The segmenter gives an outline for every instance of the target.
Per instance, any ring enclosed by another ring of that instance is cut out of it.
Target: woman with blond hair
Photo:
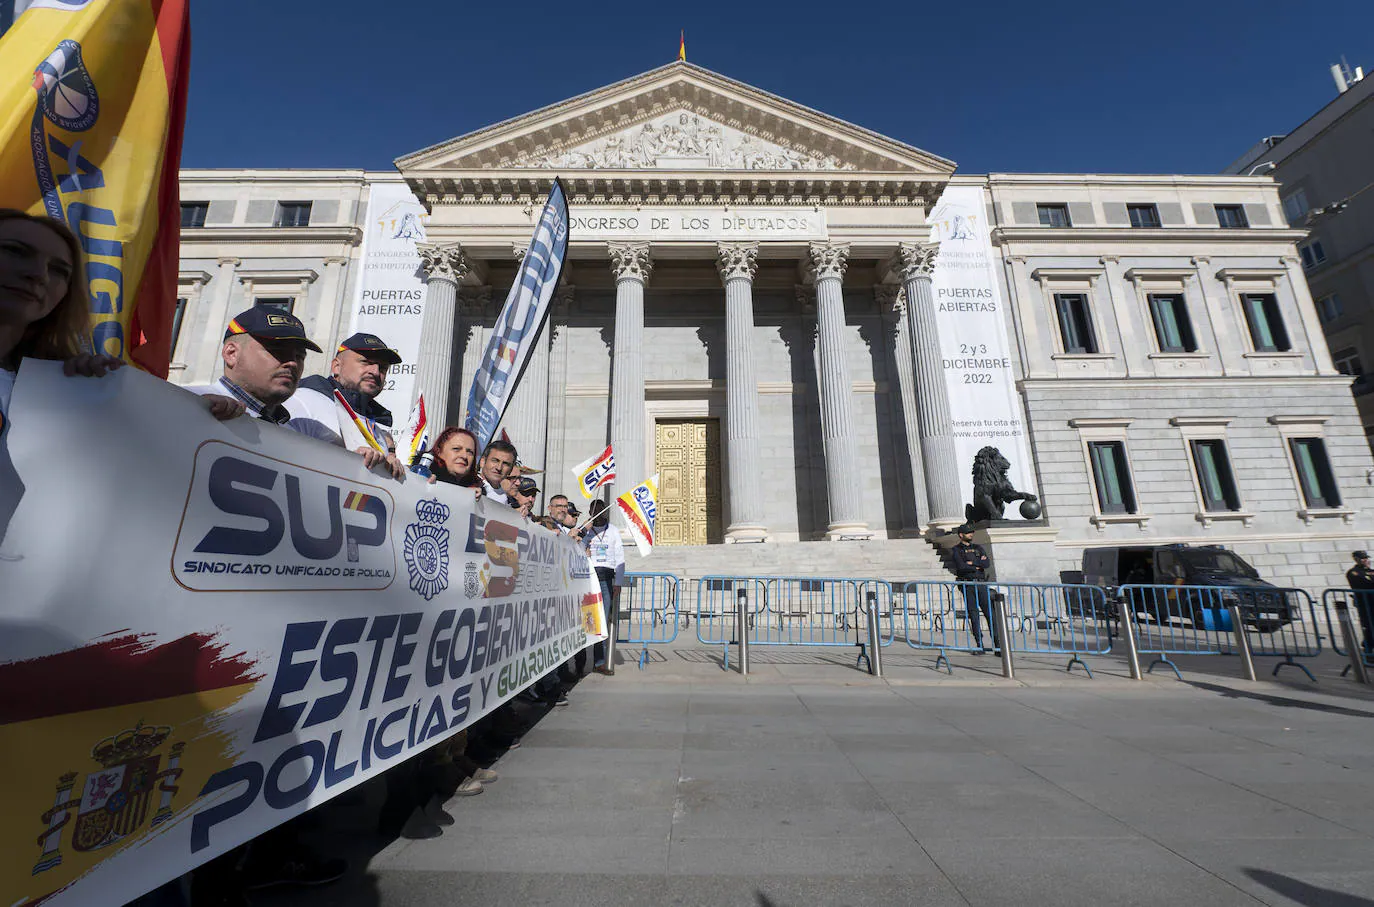
[[[83,252],[78,240],[66,224],[48,217],[0,207],[0,432],[4,431],[11,394],[22,358],[63,360],[65,374],[100,377],[124,364],[116,357],[91,352],[90,307]],[[243,413],[243,406],[224,396],[203,397],[212,414],[223,420]]]

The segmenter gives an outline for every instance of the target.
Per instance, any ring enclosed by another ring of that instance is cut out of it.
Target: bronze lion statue
[[[1019,500],[1035,506],[1031,507],[1022,506],[1022,515],[1029,519],[1035,519],[1039,514],[1038,500],[1035,495],[1017,491],[1006,476],[1011,465],[997,447],[985,446],[975,456],[972,469],[973,487],[973,503],[966,506],[966,520],[970,523],[986,520],[1002,519],[1007,504]]]

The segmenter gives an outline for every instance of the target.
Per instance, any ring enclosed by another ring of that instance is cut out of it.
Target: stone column
[[[645,396],[643,370],[644,290],[653,268],[648,243],[610,243],[608,249],[616,282],[616,303],[612,360],[611,436],[617,468],[616,495],[646,479],[644,426],[645,420]]]
[[[752,282],[756,269],[757,243],[719,243],[717,265],[726,293],[727,401],[726,426],[730,520],[726,533],[726,542],[766,541],[767,531],[763,518],[763,476],[761,468],[758,392],[753,341],[754,324],[752,294]]]
[[[917,415],[917,389],[913,365],[914,359],[906,298],[901,288],[890,284],[879,284],[874,287],[875,296],[892,338],[894,369],[897,379],[899,393],[898,404],[902,416],[909,457],[909,470],[905,476],[906,490],[912,496],[904,509],[904,536],[919,536],[921,527],[927,522],[929,513]],[[909,522],[905,512],[909,507],[910,512]]]
[[[817,324],[819,341],[822,432],[825,452],[829,514],[826,537],[832,540],[847,536],[870,536],[863,514],[861,466],[858,462],[853,410],[853,390],[845,347],[845,317],[842,283],[850,247],[844,243],[811,243],[810,264],[814,274],[817,300]]]
[[[207,329],[203,335],[204,341],[196,360],[187,371],[187,382],[197,384],[208,383],[215,380],[222,372],[221,350],[223,337],[232,314],[229,310],[234,283],[235,271],[241,261],[236,258],[220,258],[213,286],[213,297],[207,317]]]
[[[570,284],[563,284],[556,288],[552,301],[549,324],[550,338],[550,364],[548,378],[548,404],[545,476],[545,500],[554,494],[565,493],[569,485],[570,464],[566,464],[567,402],[566,397],[568,370],[569,336],[568,319],[576,288]]]
[[[941,356],[932,286],[932,274],[939,251],[939,244],[900,243],[897,264],[908,302],[908,315],[914,359],[917,396],[917,423],[925,473],[930,522],[947,526],[963,522],[962,486],[956,456],[951,414]]]
[[[324,274],[309,337],[323,349],[322,353],[307,353],[306,374],[327,374],[339,340],[337,327],[339,314],[344,304],[341,291],[343,270],[348,260],[342,257],[329,257],[324,259]],[[392,338],[382,338],[385,342],[394,343]]]
[[[423,313],[415,384],[416,394],[424,394],[432,438],[449,424],[450,411],[457,415],[462,403],[452,399],[458,391],[454,387],[452,369],[458,285],[468,273],[469,266],[459,244],[443,245],[417,243],[422,269],[426,275],[427,287]]]

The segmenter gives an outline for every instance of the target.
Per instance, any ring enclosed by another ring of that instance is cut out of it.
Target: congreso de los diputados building
[[[1168,543],[1221,544],[1244,556],[1269,581],[1312,589],[1342,583],[1352,550],[1374,544],[1374,463],[1345,377],[1333,367],[1296,247],[1306,232],[1287,223],[1272,178],[1216,175],[957,174],[955,162],[682,61],[424,149],[396,148],[395,170],[183,170],[181,255],[172,380],[189,385],[213,380],[228,318],[252,304],[292,310],[326,351],[355,330],[375,332],[404,355],[382,399],[401,421],[423,391],[432,425],[460,424],[466,392],[553,178],[560,177],[570,200],[570,259],[504,426],[546,495],[573,490],[571,467],[614,444],[621,490],[657,472],[660,496],[654,570],[917,579],[943,573],[934,543],[965,518],[975,465],[998,474],[1040,499],[1040,518],[1025,520],[1014,502],[990,532],[997,579],[1051,581],[1080,566],[1084,548]],[[312,354],[308,371],[327,371],[328,358]]]

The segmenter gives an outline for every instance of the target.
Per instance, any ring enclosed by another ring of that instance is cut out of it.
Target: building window
[[[1310,270],[1326,261],[1326,254],[1320,241],[1315,239],[1298,247],[1304,268]]]
[[[1062,228],[1070,227],[1071,223],[1067,206],[1063,204],[1037,204],[1039,222],[1042,226]]]
[[[312,204],[311,202],[278,202],[274,225],[278,227],[304,227],[309,226]]]
[[[1195,352],[1197,348],[1184,297],[1180,294],[1149,294],[1148,302],[1160,352]]]
[[[1338,294],[1330,294],[1317,300],[1316,305],[1322,322],[1328,322],[1340,317],[1344,313]]]
[[[1128,204],[1127,208],[1131,226],[1135,228],[1157,228],[1161,226],[1158,208],[1153,204]]]
[[[174,357],[176,352],[179,339],[179,336],[188,302],[188,298],[184,297],[177,297],[172,326],[172,331],[171,344],[169,352],[169,356]]]
[[[1214,206],[1220,228],[1240,229],[1247,228],[1249,225],[1242,205],[1223,205],[1219,204]]]
[[[254,297],[254,306],[273,309],[287,314],[291,314],[294,306],[295,297]]]
[[[1346,348],[1333,353],[1333,362],[1337,371],[1342,374],[1354,377],[1363,374],[1362,365],[1358,351],[1354,348]]]
[[[204,227],[209,205],[205,202],[184,202],[180,204],[181,214],[181,228],[197,228]]]
[[[1098,350],[1091,322],[1091,317],[1087,295],[1082,293],[1055,293],[1054,298],[1064,352],[1071,354],[1096,354]]]
[[[1094,483],[1100,512],[1104,514],[1124,514],[1136,512],[1136,504],[1126,459],[1125,444],[1121,441],[1093,441],[1088,443]]]
[[[1303,221],[1310,209],[1304,189],[1298,189],[1282,199],[1282,206],[1289,224],[1294,225]]]
[[[1241,294],[1241,302],[1254,348],[1258,352],[1285,352],[1290,350],[1291,346],[1280,314],[1276,297],[1272,294]]]
[[[1190,441],[1192,455],[1205,511],[1240,511],[1240,502],[1225,443],[1222,439],[1199,439]]]
[[[1341,506],[1341,500],[1327,454],[1323,439],[1317,437],[1289,438],[1290,450],[1306,506],[1310,508],[1337,508]]]

